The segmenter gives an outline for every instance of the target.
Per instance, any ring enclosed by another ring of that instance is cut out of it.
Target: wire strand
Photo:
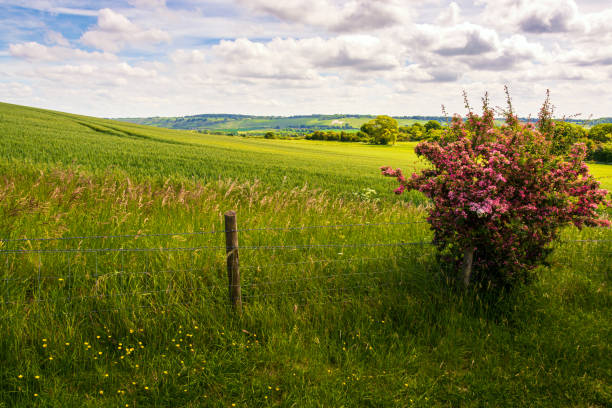
[[[228,246],[197,246],[195,247],[170,247],[148,248],[99,248],[69,249],[16,249],[0,250],[0,254],[5,253],[72,253],[76,252],[83,253],[116,252],[128,252],[183,251],[192,251],[204,249],[217,250],[224,249],[228,250]],[[294,249],[317,248],[354,247],[375,247],[396,246],[419,245],[429,245],[433,242],[424,242],[406,242],[373,244],[368,243],[348,244],[305,244],[269,246],[243,246],[233,247],[232,249],[254,250],[259,249]]]
[[[370,223],[339,224],[333,225],[317,225],[297,227],[275,227],[247,228],[232,230],[221,229],[215,230],[188,232],[167,233],[145,234],[130,234],[108,235],[76,236],[48,238],[1,238],[0,242],[16,242],[39,241],[53,241],[74,240],[97,239],[132,238],[161,237],[174,236],[202,235],[231,232],[266,231],[283,231],[302,230],[324,228],[368,227],[390,225],[407,225],[428,223],[423,219],[422,221],[404,222]]]

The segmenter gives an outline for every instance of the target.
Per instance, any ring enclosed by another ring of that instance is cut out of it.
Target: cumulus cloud
[[[461,76],[461,72],[457,70],[453,70],[448,68],[443,68],[439,69],[434,69],[429,72],[431,77],[430,82],[453,82],[458,80]]]
[[[537,2],[529,2],[527,6],[519,10],[518,22],[520,27],[524,32],[533,33],[551,33],[568,32],[583,28],[578,16],[578,10],[574,0],[568,0],[562,1],[556,0],[551,1]]]
[[[584,14],[584,19],[588,27],[588,34],[593,34],[597,35],[602,34],[607,35],[608,39],[612,33],[610,29],[610,23],[612,20],[612,7],[595,13]],[[602,40],[601,36],[599,39]]]
[[[523,35],[515,35],[500,42],[499,46],[494,53],[476,57],[464,59],[464,62],[473,69],[484,70],[501,71],[515,69],[518,64],[525,63],[531,64],[538,61],[545,61],[549,58],[540,44],[529,42]]]
[[[436,21],[438,25],[446,26],[459,24],[460,18],[460,6],[454,1],[449,4],[449,6],[440,13]]]
[[[56,31],[50,30],[45,34],[45,41],[50,44],[54,44],[59,45],[64,47],[68,47],[70,46],[70,42],[60,33]]]
[[[529,70],[522,74],[524,79],[528,81],[540,82],[547,81],[596,81],[605,80],[605,76],[592,69],[586,69],[574,67],[561,66],[557,64],[547,64],[544,69],[536,70]]]
[[[408,2],[397,0],[353,0],[344,2],[327,0],[288,0],[280,2],[276,0],[237,0],[242,4],[253,10],[274,16],[283,21],[321,27],[336,32],[354,32],[374,30],[393,26],[408,23],[413,16]]]
[[[171,54],[171,59],[174,63],[179,64],[197,64],[205,62],[205,53],[199,50],[192,50],[178,49]]]
[[[495,31],[476,25],[468,24],[457,26],[447,30],[441,30],[442,36],[442,44],[436,51],[439,55],[446,56],[471,55],[478,55],[492,51],[496,49],[499,42],[498,36]]]
[[[166,0],[128,0],[128,3],[132,6],[138,8],[147,8],[149,9],[162,8],[166,6]]]
[[[70,83],[83,85],[89,88],[93,86],[125,86],[137,80],[139,81],[157,78],[157,71],[133,66],[124,62],[104,65],[84,64],[67,64],[51,66],[34,70],[29,73],[30,76],[57,83]]]
[[[8,100],[14,98],[24,98],[29,97],[33,95],[33,89],[29,86],[25,84],[18,82],[13,81],[11,82],[0,82],[0,94],[3,100]]]
[[[536,1],[514,0],[480,0],[479,3],[486,5],[484,14],[484,18],[494,25],[501,28],[505,26],[515,27],[523,32],[535,34],[553,33],[583,32],[588,29],[588,25],[578,9],[576,2],[572,0],[540,0]]]
[[[72,60],[111,61],[116,60],[116,56],[112,54],[104,52],[89,52],[78,49],[61,46],[47,46],[34,42],[26,42],[28,43],[9,44],[9,54],[14,57],[30,61],[59,61]]]
[[[612,46],[604,46],[593,49],[577,49],[559,54],[558,63],[567,64],[567,63],[579,66],[595,66],[602,65],[607,66],[612,65]]]
[[[317,70],[323,71],[341,69],[364,72],[387,70],[400,66],[400,61],[385,44],[375,37],[365,36],[342,36],[330,39],[323,39],[319,37],[303,39],[283,39],[277,38],[266,43],[259,43],[244,39],[238,39],[234,41],[223,41],[217,46],[213,47],[212,51],[224,66],[235,67],[229,71],[239,76],[252,77],[276,77],[288,79],[312,79],[318,77]]]
[[[212,49],[213,53],[228,74],[239,77],[248,78],[289,79],[299,80],[314,79],[318,76],[301,51],[304,49],[304,43],[298,40],[290,39],[286,40],[276,39],[266,44],[254,42],[244,38],[231,41],[223,41]]]
[[[146,45],[164,43],[170,42],[170,35],[166,32],[156,28],[150,29],[143,28],[133,23],[126,17],[110,9],[106,8],[99,11],[97,25],[92,29],[83,34],[80,40],[83,44],[99,49],[110,52],[117,52],[127,46],[134,45]]]

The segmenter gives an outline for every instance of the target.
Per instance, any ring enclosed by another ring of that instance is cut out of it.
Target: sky
[[[230,113],[260,115],[339,114],[440,115],[443,104],[449,114],[465,113],[462,92],[466,91],[473,106],[477,106],[486,91],[495,105],[504,106],[504,85],[509,86],[514,107],[521,116],[536,116],[548,88],[558,117],[612,117],[612,1],[608,0],[347,0],[122,0],[100,1],[68,0],[0,0],[0,101],[101,117],[178,116],[206,113]]]

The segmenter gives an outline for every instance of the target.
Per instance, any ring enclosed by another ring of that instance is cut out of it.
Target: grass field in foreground
[[[152,234],[222,230],[222,213],[237,208],[239,223],[241,246],[261,246],[240,251],[245,312],[240,319],[228,309],[223,233],[44,241],[2,241],[0,295],[0,406],[100,407],[199,406],[227,407],[276,406],[441,406],[530,406],[604,407],[612,405],[612,352],[611,231],[602,229],[564,230],[562,240],[608,240],[603,242],[559,243],[536,283],[493,302],[485,293],[454,293],[440,277],[432,249],[427,246],[361,246],[430,240],[427,224],[415,223],[426,215],[423,207],[391,197],[376,201],[352,194],[351,186],[374,186],[373,178],[361,178],[353,167],[386,150],[337,144],[300,144],[234,139],[190,139],[191,134],[152,130],[127,137],[82,129],[57,114],[12,107],[11,115],[1,110],[2,118],[23,116],[22,126],[4,128],[1,134],[0,235],[13,239],[86,235]],[[194,180],[188,171],[206,151],[212,163],[222,163],[234,146],[222,140],[236,141],[244,156],[261,158],[257,183],[249,172],[218,177],[204,165],[196,170],[210,175]],[[316,158],[305,171],[327,186],[310,183],[305,189],[297,179],[279,185],[263,169],[278,169],[270,158],[286,148],[286,166],[303,163],[289,151],[301,148]],[[397,224],[284,230],[270,228],[391,222]],[[344,176],[337,176],[328,160],[335,155],[346,154]],[[121,163],[104,149],[125,154],[131,161]],[[382,178],[380,195],[392,182]],[[169,163],[174,154],[190,160]],[[180,156],[177,145],[194,155]],[[166,252],[159,248],[192,248]],[[109,172],[104,163],[117,166]],[[102,126],[91,118],[90,126]]]

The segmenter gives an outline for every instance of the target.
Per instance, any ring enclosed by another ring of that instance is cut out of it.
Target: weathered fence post
[[[462,269],[463,274],[462,275],[463,283],[466,289],[469,286],[472,269],[473,257],[475,251],[475,247],[469,247],[464,250],[464,255]]]
[[[229,211],[224,214],[225,222],[226,247],[227,263],[227,268],[229,284],[229,293],[230,301],[236,311],[240,314],[242,311],[242,302],[240,282],[239,260],[238,247],[238,237],[236,213],[235,211]]]

